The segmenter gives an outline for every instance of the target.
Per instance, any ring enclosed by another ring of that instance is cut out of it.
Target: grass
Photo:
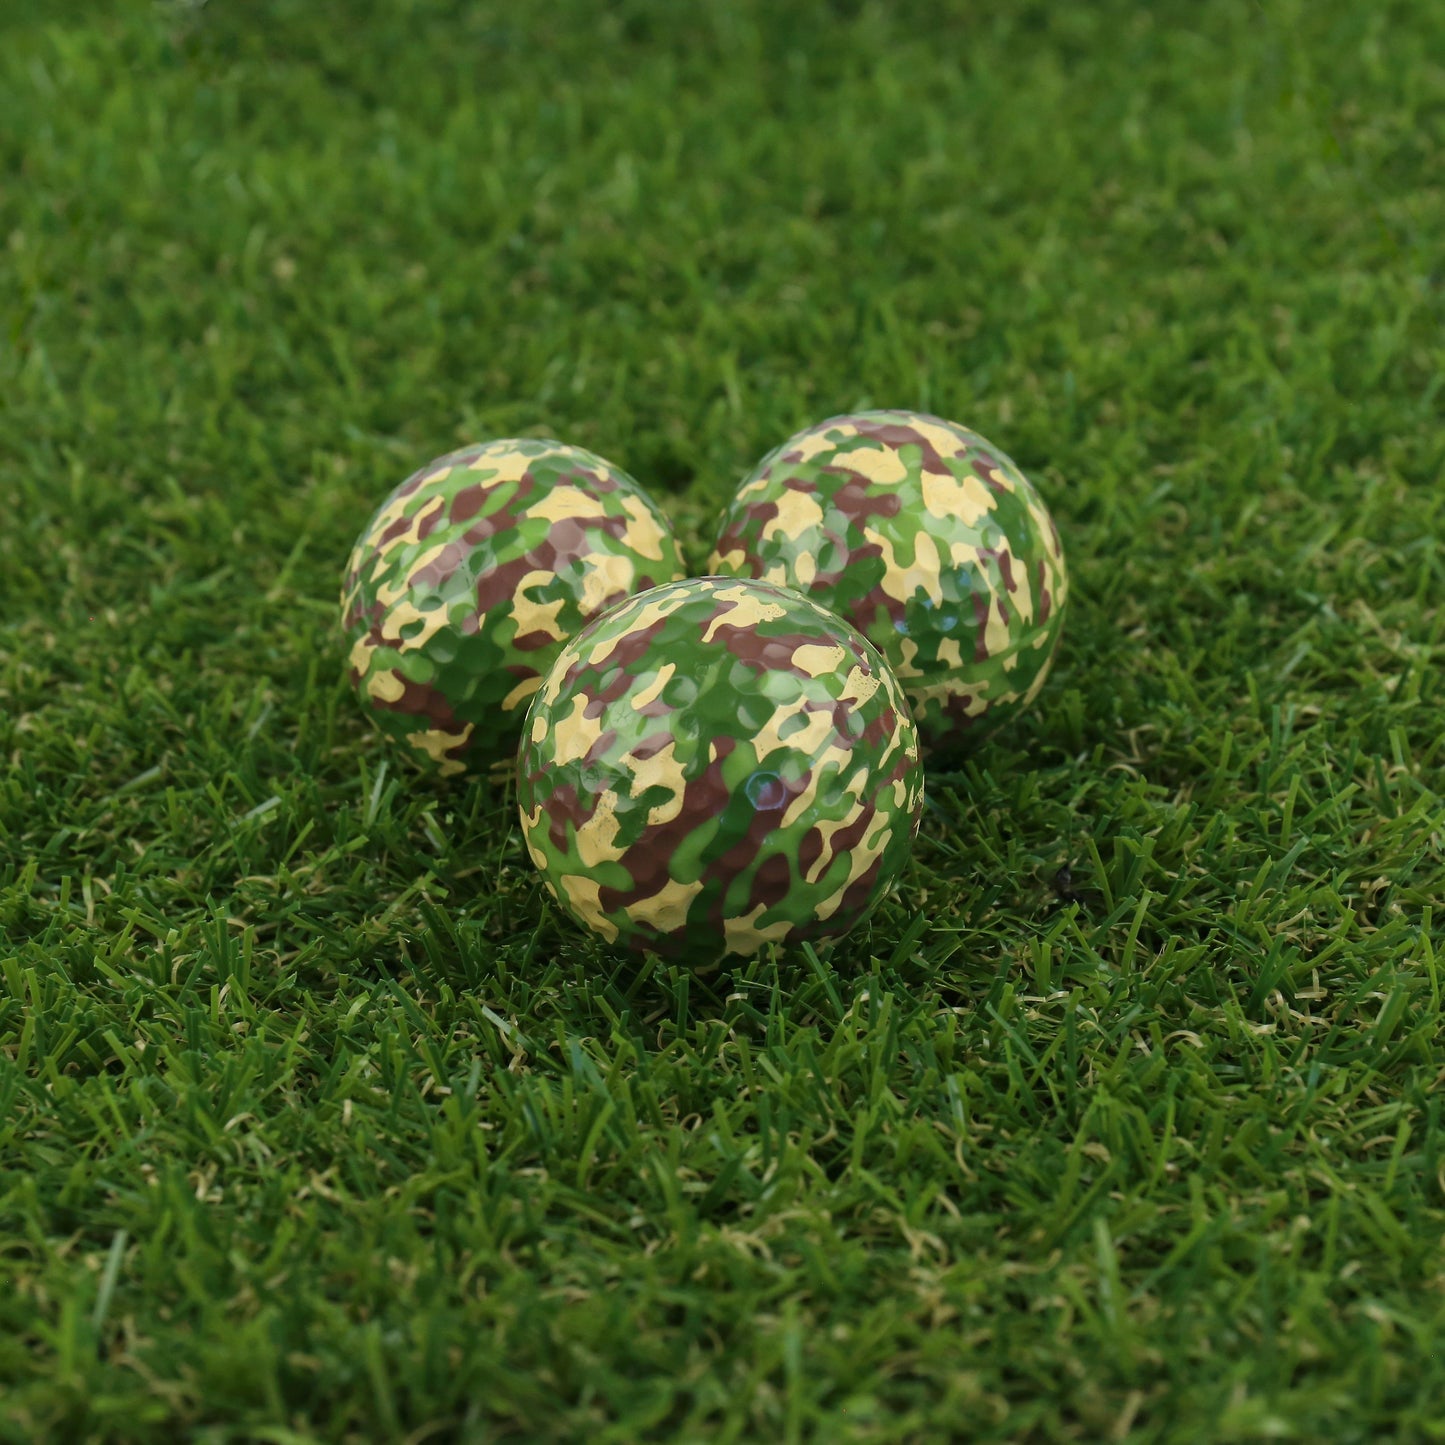
[[[51,1441],[1316,1441],[1445,1440],[1445,946],[1445,274],[1445,10],[1418,3],[1005,4],[622,0],[620,4],[11,3],[0,33],[0,1440]],[[931,787],[916,856],[896,896],[829,956],[790,949],[709,977],[607,951],[556,915],[525,857],[506,791],[426,782],[384,748],[346,692],[335,599],[346,551],[375,504],[417,464],[491,435],[556,435],[617,460],[660,498],[700,567],[720,503],[761,453],[809,421],[866,404],[926,408],[982,430],[1033,476],[1061,523],[1075,586],[1060,664],[1030,716]]]

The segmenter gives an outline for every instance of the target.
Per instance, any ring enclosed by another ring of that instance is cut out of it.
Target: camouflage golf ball
[[[1067,589],[1064,560],[1055,523],[1031,484],[1009,458],[974,431],[931,415],[878,409],[836,417],[800,432],[769,453],[740,486],[722,519],[709,570],[718,574],[762,579],[802,590],[852,622],[887,658],[903,685],[925,748],[945,750],[1020,713],[1040,692],[1059,643]]]
[[[842,620],[796,592],[750,581],[699,577],[666,585],[629,598],[594,621],[563,648],[530,708],[518,756],[518,794],[523,836],[550,892],[576,920],[611,941],[705,963],[724,953],[751,954],[771,940],[823,939],[843,934],[866,917],[896,880],[912,849],[924,788],[917,735],[898,682],[877,650]]]
[[[342,625],[350,645],[349,676],[364,708],[381,730],[409,748],[414,759],[443,777],[512,760],[528,703],[565,642],[592,617],[627,595],[685,575],[677,546],[663,515],[631,477],[593,453],[549,440],[498,440],[447,454],[412,474],[379,507],[351,552],[341,591]]]

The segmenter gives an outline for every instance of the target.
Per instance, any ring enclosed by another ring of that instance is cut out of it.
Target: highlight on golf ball
[[[630,475],[588,451],[552,440],[504,439],[464,448],[430,462],[400,484],[374,514],[351,551],[341,590],[342,627],[350,644],[349,678],[366,713],[422,766],[442,776],[482,771],[513,758],[527,705],[566,640],[594,616],[628,595],[685,575],[680,553],[665,517]]]
[[[836,417],[799,432],[766,455],[740,486],[722,518],[708,570],[717,574],[760,579],[798,589],[848,619],[883,652],[903,685],[926,750],[952,748],[1022,712],[1043,687],[1060,639],[1068,586],[1058,531],[1038,493],[1014,463],[983,437],[964,427],[928,414],[875,409]]]
[[[575,920],[611,942],[703,963],[726,953],[753,954],[768,941],[837,938],[864,920],[897,879],[910,854],[922,811],[924,782],[917,734],[897,679],[877,650],[840,618],[796,592],[758,582],[706,577],[674,582],[631,597],[593,621],[562,649],[530,707],[518,755],[518,800],[524,839],[552,895]]]

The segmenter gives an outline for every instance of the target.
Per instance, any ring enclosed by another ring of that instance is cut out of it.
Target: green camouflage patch
[[[847,618],[884,653],[905,688],[922,740],[929,749],[948,748],[1014,717],[1038,695],[1055,655],[1062,626],[1068,579],[1054,521],[1033,487],[1011,460],[975,432],[930,415],[880,409],[834,418],[795,435],[766,456],[739,488],[722,519],[709,570],[716,574],[760,579],[796,588]]]
[[[596,620],[564,647],[531,706],[518,756],[518,795],[524,838],[549,890],[575,919],[610,940],[703,963],[725,952],[750,955],[768,941],[840,936],[867,916],[904,868],[921,813],[924,786],[917,735],[898,682],[876,649],[838,617],[793,591],[751,582],[702,577],[635,595]]]
[[[378,509],[351,552],[341,590],[342,625],[349,645],[349,677],[365,710],[381,730],[409,748],[411,757],[442,776],[481,770],[514,756],[526,707],[564,643],[594,616],[628,595],[685,575],[677,547],[664,516],[630,476],[590,452],[549,440],[499,440],[444,455],[413,474]]]

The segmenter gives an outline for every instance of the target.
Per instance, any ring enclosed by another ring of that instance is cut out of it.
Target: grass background
[[[1445,484],[1445,9],[1419,3],[985,4],[978,0],[449,3],[9,4],[0,9],[0,1429],[5,1441],[1427,1441],[1445,1439],[1445,1181],[1440,957],[1445,905]],[[1033,476],[1061,523],[1074,585],[1061,662],[1030,717],[931,788],[917,854],[897,896],[828,958],[793,949],[706,979],[608,952],[557,917],[525,857],[506,792],[425,781],[385,750],[345,689],[335,594],[348,547],[381,497],[432,455],[494,435],[554,435],[602,452],[655,492],[700,566],[718,507],[757,456],[802,424],[864,404],[926,408],[982,430]]]

